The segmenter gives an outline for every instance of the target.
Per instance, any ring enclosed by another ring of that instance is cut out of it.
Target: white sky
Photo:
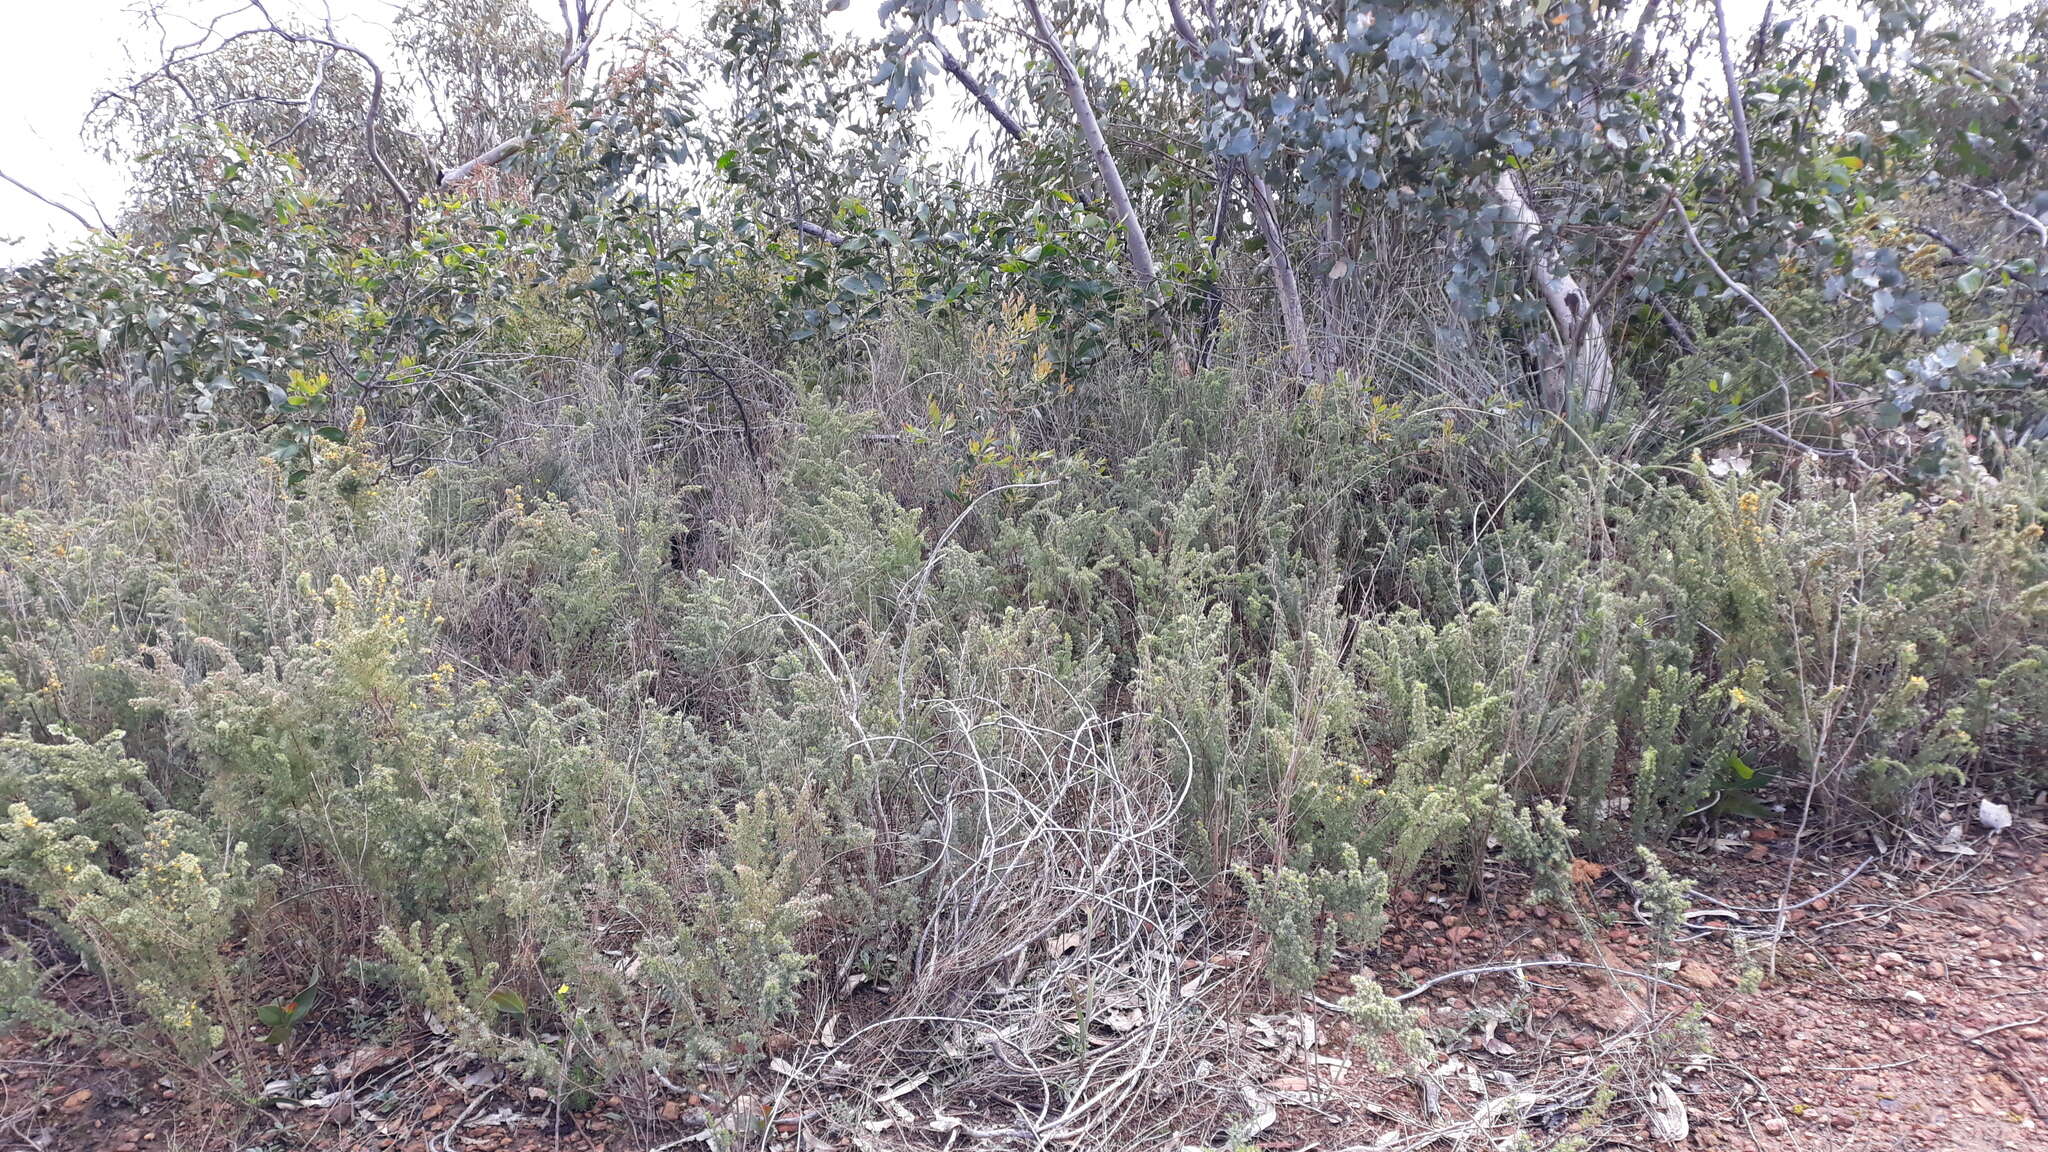
[[[120,207],[126,182],[122,169],[101,159],[80,137],[80,126],[95,94],[138,61],[155,62],[160,33],[140,15],[139,0],[0,0],[0,110],[0,170],[51,198],[74,205],[90,220],[95,206],[110,219]],[[75,220],[0,181],[0,264],[33,257],[47,246],[77,238],[86,231]],[[385,28],[399,4],[394,0],[324,0],[340,33],[375,53],[386,40]],[[699,0],[628,0],[642,15],[682,24]],[[1728,0],[1729,18],[1733,28],[1753,28],[1766,0]],[[172,0],[173,11],[211,15],[237,7],[235,0]],[[837,18],[847,26],[873,25],[874,0],[865,0]],[[282,18],[291,12],[320,11],[323,0],[276,0],[270,8]],[[559,21],[556,0],[531,0],[551,27]],[[1814,0],[1784,0],[1777,11],[1812,10]],[[197,29],[175,29],[188,41]]]

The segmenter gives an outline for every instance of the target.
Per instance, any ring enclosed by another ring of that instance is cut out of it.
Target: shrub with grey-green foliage
[[[1330,967],[1339,944],[1360,949],[1377,942],[1387,923],[1388,878],[1375,859],[1361,862],[1354,846],[1344,845],[1338,867],[1301,870],[1284,866],[1255,871],[1241,867],[1237,878],[1245,890],[1250,910],[1268,937],[1267,973],[1277,986],[1296,991],[1308,990]]]
[[[1638,846],[1637,852],[1644,870],[1644,878],[1639,889],[1640,906],[1661,952],[1669,953],[1686,922],[1685,918],[1692,906],[1690,897],[1695,884],[1692,880],[1675,877],[1657,854],[1647,846]]]
[[[1240,403],[1171,415],[1186,396],[1238,397],[1239,383],[1210,377],[1101,402],[1099,431],[1153,430],[1140,450],[1038,463],[1047,484],[920,503],[900,481],[941,467],[820,391],[805,395],[760,476],[684,475],[629,452],[595,468],[581,423],[543,429],[518,454],[408,469],[389,461],[367,423],[319,449],[295,481],[251,435],[192,435],[90,460],[69,432],[21,440],[0,505],[0,796],[10,813],[1,868],[167,1048],[195,1060],[226,1046],[253,1072],[243,1021],[309,979],[393,987],[468,1045],[582,1092],[650,1069],[675,1078],[703,1060],[759,1060],[795,1025],[855,984],[914,1015],[945,1015],[1016,978],[1018,957],[1112,922],[1162,948],[1192,947],[1215,912],[1192,892],[1241,893],[1278,989],[1305,990],[1380,936],[1393,886],[1500,876],[1563,903],[1574,859],[1660,844],[1733,791],[1769,787],[1795,803],[1813,779],[1822,817],[1905,818],[1945,780],[2048,748],[2042,469],[2023,450],[1920,494],[1592,463],[1421,414],[1363,390],[1319,385],[1292,414]],[[17,952],[8,988],[36,986]],[[1502,451],[1527,483],[1489,471]]]

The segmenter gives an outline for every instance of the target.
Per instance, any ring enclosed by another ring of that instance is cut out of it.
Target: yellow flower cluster
[[[1753,544],[1760,546],[1764,543],[1764,533],[1762,515],[1763,502],[1760,494],[1754,490],[1744,492],[1739,496],[1736,504],[1740,525],[1746,532]]]

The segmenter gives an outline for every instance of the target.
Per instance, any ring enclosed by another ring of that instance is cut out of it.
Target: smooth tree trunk
[[[1738,174],[1742,184],[1741,197],[1746,220],[1754,219],[1757,212],[1756,192],[1757,180],[1741,85],[1732,55],[1724,0],[1713,0],[1719,50],[1727,93],[1738,164]]]
[[[1521,190],[1513,172],[1503,171],[1494,185],[1503,220],[1511,226],[1513,237],[1526,258],[1532,283],[1545,305],[1556,334],[1555,352],[1541,361],[1541,393],[1544,406],[1554,411],[1600,414],[1612,400],[1614,370],[1605,326],[1598,317],[1587,315],[1592,303],[1573,275],[1559,268],[1541,241],[1542,221]]]
[[[1288,348],[1290,363],[1296,376],[1304,380],[1313,374],[1313,350],[1294,267],[1271,193],[1263,177],[1247,163],[1238,165],[1249,192],[1248,200],[1268,250],[1269,263]]]
[[[1268,259],[1292,370],[1304,380],[1313,374],[1314,354],[1295,270],[1278,218],[1275,200],[1262,173],[1248,163],[1236,162],[1233,171],[1242,178],[1248,193],[1247,200],[1268,251]],[[1175,33],[1187,49],[1199,59],[1204,53],[1202,45],[1179,0],[1169,0],[1169,13]],[[1248,101],[1247,88],[1241,78],[1235,82],[1241,104]],[[1225,196],[1225,188],[1219,183],[1218,198]],[[1213,7],[1208,10],[1213,23]]]
[[[1154,256],[1114,157],[1109,148],[1077,68],[1059,40],[1039,0],[1024,0],[1041,42],[1052,61],[1077,122],[1078,129],[1091,154],[1112,209],[1116,213],[1125,233],[1130,263],[1142,296],[1156,308],[1164,306]]]

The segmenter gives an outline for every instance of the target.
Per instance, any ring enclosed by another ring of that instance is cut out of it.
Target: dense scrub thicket
[[[1698,822],[1776,804],[1811,835],[1898,834],[1946,787],[2036,788],[2048,740],[2048,459],[2042,456],[2041,6],[1999,23],[1883,5],[1863,31],[1822,20],[1721,33],[1744,122],[1682,68],[1716,41],[1712,16],[1592,3],[1336,5],[1337,13],[1140,12],[1139,34],[1101,35],[1099,12],[893,4],[884,45],[834,39],[809,11],[722,6],[701,39],[622,40],[609,68],[555,47],[519,8],[478,2],[415,12],[419,81],[372,106],[364,72],[298,104],[230,100],[294,67],[351,68],[326,38],[256,37],[137,79],[108,133],[145,158],[127,226],[13,271],[0,291],[6,406],[0,473],[0,873],[7,910],[0,1018],[52,1031],[111,1030],[233,1098],[257,1097],[298,1027],[374,1031],[423,1011],[455,1044],[513,1062],[565,1102],[782,1054],[816,1091],[879,1084],[894,1060],[1024,1108],[1012,1135],[1116,1142],[1242,1105],[1159,1067],[1211,1039],[1178,960],[1251,935],[1261,991],[1301,992],[1379,934],[1390,890],[1426,877],[1566,899],[1575,858],[1621,866]],[[1032,118],[970,181],[919,159],[918,89],[971,73],[942,38],[984,69],[984,103]],[[515,148],[452,189],[421,195],[433,147],[477,149],[509,131]],[[43,993],[80,964],[106,983],[115,1017],[63,1013]],[[1371,987],[1360,1018],[1400,1026]]]

